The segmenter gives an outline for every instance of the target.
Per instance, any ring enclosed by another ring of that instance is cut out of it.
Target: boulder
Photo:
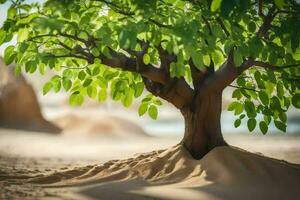
[[[7,67],[3,61],[0,57],[0,127],[6,128],[27,130],[30,131],[46,132],[51,133],[60,133],[61,129],[52,123],[46,120],[43,116],[41,112],[40,106],[38,102],[37,97],[32,87],[25,79],[22,75],[15,76],[13,71],[13,67]]]

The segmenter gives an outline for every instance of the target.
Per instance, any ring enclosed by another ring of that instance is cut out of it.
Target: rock
[[[46,120],[42,115],[40,107],[35,93],[31,85],[27,83],[25,79],[22,75],[18,76],[15,76],[11,66],[9,69],[3,62],[2,58],[0,58],[0,127],[33,131],[55,133],[60,133],[61,129],[52,123]]]

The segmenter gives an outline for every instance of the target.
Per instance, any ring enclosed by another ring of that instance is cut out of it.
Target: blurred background
[[[0,58],[0,168],[5,169],[13,169],[24,170],[29,168],[60,169],[67,165],[75,166],[85,164],[101,163],[111,159],[118,159],[128,157],[134,154],[158,149],[167,148],[180,142],[184,132],[183,118],[179,112],[166,102],[160,107],[157,121],[147,116],[139,117],[137,112],[142,98],[136,99],[130,108],[125,108],[119,103],[113,102],[109,99],[101,105],[96,101],[85,98],[85,103],[80,107],[71,107],[68,102],[68,95],[64,93],[49,93],[45,96],[42,95],[42,85],[56,73],[49,70],[44,77],[37,72],[29,75],[25,74],[19,77],[14,77],[13,66],[6,67]],[[223,93],[222,131],[229,144],[251,151],[295,163],[300,163],[300,112],[292,108],[288,113],[287,133],[279,132],[272,124],[267,135],[262,135],[257,128],[250,134],[245,123],[235,129],[233,123],[235,119],[234,114],[225,110],[231,99],[232,88],[228,88]],[[8,4],[0,6],[0,25],[5,20]],[[6,46],[13,44],[13,42],[0,47],[0,55],[1,57]]]

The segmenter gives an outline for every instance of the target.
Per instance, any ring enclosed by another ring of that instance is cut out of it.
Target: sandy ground
[[[234,148],[219,148],[212,151],[200,161],[193,160],[185,150],[179,146],[174,146],[181,139],[177,136],[171,137],[151,137],[144,135],[128,137],[107,137],[96,135],[71,134],[55,135],[1,129],[0,134],[0,199],[186,199],[282,199],[298,199],[300,194],[299,187],[300,169],[298,164],[300,164],[300,136],[273,135],[269,136],[226,134],[226,139],[229,143],[252,152],[257,152],[255,154]],[[262,156],[262,154],[279,160],[276,160]],[[151,152],[144,154],[138,153]]]

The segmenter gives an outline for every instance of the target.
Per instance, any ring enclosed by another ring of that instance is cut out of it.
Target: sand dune
[[[216,148],[210,152],[201,160],[194,160],[182,146],[178,145],[174,147],[166,150],[153,151],[149,153],[137,155],[136,157],[123,160],[113,160],[100,165],[90,166],[33,177],[28,182],[35,184],[45,184],[50,188],[76,188],[76,194],[83,198],[116,199],[216,199],[294,199],[298,199],[300,194],[299,188],[300,172],[300,166],[297,165],[251,153],[234,147],[220,147]]]
[[[107,137],[129,137],[127,136],[134,137],[143,137],[148,136],[142,128],[136,124],[128,120],[121,118],[113,116],[101,114],[96,115],[84,114],[80,114],[71,113],[59,116],[53,119],[52,120],[63,129],[63,133],[67,134],[78,135],[89,135]]]

